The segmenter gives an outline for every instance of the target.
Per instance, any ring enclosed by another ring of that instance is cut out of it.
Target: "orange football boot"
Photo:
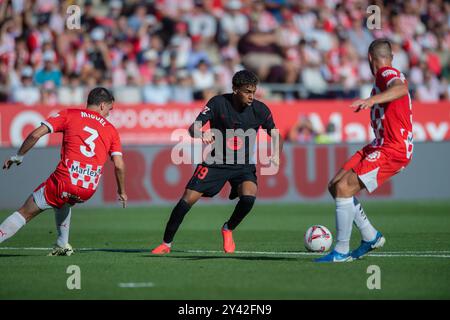
[[[171,248],[164,243],[163,243],[151,251],[152,254],[158,254],[163,255],[161,254],[166,254],[170,253],[171,249]]]
[[[234,243],[231,230],[226,230],[223,228],[222,227],[223,244],[223,248],[226,254],[227,253],[233,253],[235,250],[235,243]]]

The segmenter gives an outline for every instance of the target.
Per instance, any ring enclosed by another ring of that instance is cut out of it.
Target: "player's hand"
[[[119,199],[118,199],[122,204],[123,208],[126,208],[127,200],[128,198],[126,194],[124,193],[119,193],[118,196],[119,194]]]
[[[14,164],[20,165],[21,164],[23,160],[23,156],[14,155],[4,162],[3,169],[5,169],[7,170]]]
[[[366,99],[361,99],[357,100],[350,105],[351,108],[355,108],[355,111],[353,112],[358,112],[362,110],[370,108],[374,105],[374,101],[370,98]]]
[[[214,142],[214,136],[212,132],[211,131],[207,131],[203,133],[202,138],[202,142],[208,144],[210,144]]]
[[[70,202],[81,203],[82,203],[85,201],[83,200],[78,196],[70,194],[68,194],[67,197],[69,198]]]

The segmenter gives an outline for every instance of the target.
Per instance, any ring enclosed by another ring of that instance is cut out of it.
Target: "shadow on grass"
[[[92,248],[94,249],[89,249],[75,250],[76,253],[96,252],[104,252],[123,253],[133,253],[150,252],[150,250],[148,249],[122,249],[114,248],[116,249],[110,248],[112,249],[104,248]]]
[[[279,257],[257,256],[251,256],[229,255],[221,255],[199,256],[187,256],[165,255],[144,255],[141,257],[152,258],[159,258],[163,257],[165,258],[176,259],[196,261],[202,260],[223,259],[245,260],[250,261],[298,261],[298,258],[290,257]]]
[[[28,257],[33,255],[19,254],[0,254],[0,258],[15,257]]]

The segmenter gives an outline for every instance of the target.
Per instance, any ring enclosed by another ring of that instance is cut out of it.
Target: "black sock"
[[[256,197],[253,196],[243,195],[238,202],[232,215],[228,221],[227,224],[229,230],[234,230],[251,210],[254,204]]]
[[[191,207],[185,200],[181,199],[174,208],[172,212],[166,227],[163,240],[166,243],[170,243],[172,242],[175,235],[186,214],[190,209]]]

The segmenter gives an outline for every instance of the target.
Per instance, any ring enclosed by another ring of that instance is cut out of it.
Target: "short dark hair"
[[[248,70],[242,70],[235,73],[232,79],[232,85],[235,87],[240,87],[246,85],[252,85],[257,86],[259,82],[259,80],[257,76],[252,72]]]
[[[391,58],[392,56],[392,48],[391,44],[389,40],[384,38],[373,40],[369,47],[369,53],[375,58]]]
[[[87,105],[95,105],[97,106],[104,102],[107,103],[111,103],[115,100],[111,92],[105,88],[101,87],[96,87],[89,92],[87,100]]]

